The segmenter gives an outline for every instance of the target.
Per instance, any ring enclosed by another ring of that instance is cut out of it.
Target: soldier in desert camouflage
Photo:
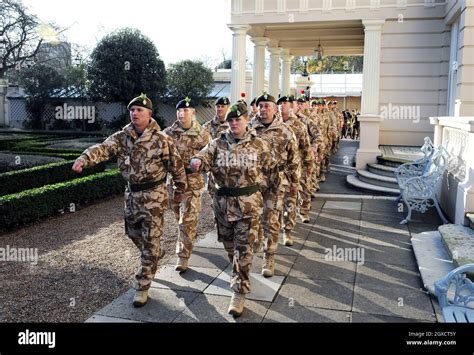
[[[215,103],[215,107],[216,115],[211,121],[207,122],[202,126],[210,135],[212,140],[216,138],[223,132],[229,129],[229,125],[226,120],[226,116],[230,103],[229,99],[225,96],[217,99]],[[208,174],[208,191],[211,198],[212,198],[215,191],[215,186],[213,179],[212,174]]]
[[[233,267],[230,285],[234,291],[229,308],[229,313],[237,317],[241,315],[244,309],[245,295],[250,292],[250,281],[249,276],[253,255],[253,249],[257,236],[263,209],[263,200],[260,190],[266,182],[263,174],[267,175],[271,172],[273,165],[268,144],[257,136],[255,132],[247,127],[248,119],[247,106],[240,101],[230,107],[227,116],[230,126],[230,131],[223,132],[192,159],[190,166],[197,171],[210,171],[217,186],[213,201],[214,212],[217,220],[217,227],[218,237],[223,243]]]
[[[299,185],[299,173],[298,169],[300,161],[296,139],[292,131],[283,122],[274,97],[268,94],[264,94],[257,98],[256,103],[259,108],[259,114],[253,118],[249,126],[257,131],[258,136],[265,140],[270,145],[272,156],[277,162],[272,175],[268,177],[268,187],[263,191],[264,207],[262,226],[259,237],[259,242],[264,239],[264,259],[262,269],[262,275],[266,277],[274,276],[275,256],[277,249],[280,230],[280,215],[283,210],[283,200],[285,189],[288,188],[293,196],[297,193]]]
[[[300,159],[300,164],[299,168],[301,179],[300,177],[298,194],[291,194],[288,185],[285,190],[284,201],[284,211],[281,218],[282,222],[283,241],[286,246],[292,246],[293,244],[291,233],[296,224],[296,218],[298,206],[298,201],[304,201],[310,204],[311,196],[309,192],[308,180],[304,177],[311,176],[314,159],[313,152],[310,145],[310,141],[307,126],[297,117],[293,114],[293,98],[289,96],[284,96],[279,98],[277,102],[284,124],[290,128],[296,137]],[[306,213],[308,215],[309,209]]]
[[[212,139],[217,138],[221,133],[229,128],[229,124],[226,120],[226,114],[228,110],[230,103],[229,99],[224,96],[217,99],[215,103],[215,107],[216,115],[211,121],[205,123],[202,127],[205,130],[209,133]]]
[[[186,98],[176,104],[177,115],[177,119],[173,125],[165,129],[164,133],[172,139],[185,165],[187,181],[187,188],[184,199],[177,204],[171,199],[171,206],[174,212],[179,228],[176,252],[178,257],[175,269],[180,272],[185,272],[188,268],[188,261],[192,253],[193,245],[197,235],[197,231],[198,217],[201,210],[201,198],[205,184],[203,174],[194,172],[189,168],[188,164],[191,157],[197,153],[208,144],[211,138],[209,133],[201,127],[195,118],[195,106],[193,100]],[[169,189],[172,189],[175,182],[170,180]]]
[[[152,117],[152,101],[143,94],[131,101],[127,107],[130,112],[131,122],[120,131],[107,138],[103,143],[95,145],[85,150],[75,162],[72,169],[78,173],[82,172],[84,167],[91,166],[110,159],[116,157],[121,174],[128,184],[125,194],[125,225],[126,233],[141,252],[141,267],[137,270],[135,286],[136,290],[133,302],[134,307],[144,306],[148,299],[148,290],[157,268],[158,261],[163,255],[160,248],[160,240],[163,230],[163,214],[168,205],[168,196],[165,184],[167,172],[171,172],[176,188],[174,197],[177,201],[182,198],[187,185],[185,172],[183,164],[171,139],[161,132],[159,125]]]

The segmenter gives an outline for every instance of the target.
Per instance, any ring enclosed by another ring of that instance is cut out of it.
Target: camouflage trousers
[[[315,164],[311,162],[312,170],[311,174],[307,174],[307,167],[303,167],[303,171],[300,182],[299,187],[298,195],[299,213],[304,216],[308,215],[311,207],[311,196],[313,188],[313,181],[316,177],[316,173]]]
[[[290,186],[286,186],[284,193],[283,206],[283,210],[280,216],[280,221],[281,229],[289,232],[293,230],[296,224],[297,200],[298,194],[291,194]]]
[[[230,282],[230,286],[235,292],[242,293],[250,293],[250,270],[253,258],[253,249],[254,243],[257,237],[260,224],[260,216],[258,215],[236,221],[229,222],[223,214],[215,210],[214,213],[216,215],[218,239],[222,242],[230,260],[232,260],[232,274]]]
[[[185,258],[189,258],[192,253],[193,245],[197,235],[197,227],[199,214],[201,210],[201,198],[203,190],[188,191],[186,193],[186,198],[178,204],[172,199],[170,204],[171,208],[174,212],[176,220],[178,224],[178,236],[176,248],[176,254],[180,257]]]
[[[273,187],[266,190],[263,194],[263,199],[264,203],[262,221],[259,231],[258,242],[263,244],[263,249],[266,254],[275,254],[278,247],[278,243],[280,230],[280,215],[283,209],[283,203],[284,191],[280,188]]]
[[[124,212],[126,233],[139,250],[141,258],[141,265],[136,272],[134,288],[137,290],[145,290],[149,289],[157,269],[158,260],[164,255],[161,252],[160,239],[163,232],[163,215],[167,205],[167,194],[166,189],[163,185],[154,189],[145,191],[132,193],[125,192],[125,207]]]
[[[313,170],[311,176],[309,177],[310,179],[309,186],[310,184],[310,190],[311,194],[312,194],[316,193],[319,189],[320,188],[319,184],[321,171],[321,164],[318,160],[313,163]]]

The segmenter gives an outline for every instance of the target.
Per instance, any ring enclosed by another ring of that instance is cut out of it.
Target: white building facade
[[[230,28],[233,32],[232,77],[231,97],[236,100],[240,92],[246,91],[245,62],[246,54],[245,42],[248,35],[254,45],[253,56],[254,60],[251,96],[257,96],[266,88],[271,95],[290,94],[290,65],[292,56],[312,56],[320,42],[325,55],[363,55],[364,59],[361,101],[361,139],[357,157],[357,168],[364,168],[368,162],[376,162],[380,144],[422,146],[424,136],[433,137],[434,129],[429,117],[454,116],[456,99],[460,104],[457,114],[461,116],[474,116],[474,0],[236,0],[232,0]],[[265,86],[264,67],[266,51],[269,57],[270,67],[267,87]]]

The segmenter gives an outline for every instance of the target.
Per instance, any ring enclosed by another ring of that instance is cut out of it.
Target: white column
[[[281,57],[282,61],[281,80],[281,94],[282,96],[291,94],[290,93],[290,85],[291,65],[291,61],[293,57],[293,56],[289,55],[289,51],[287,50],[282,50],[282,54]]]
[[[268,93],[276,98],[277,98],[280,91],[279,85],[280,73],[280,58],[281,48],[277,47],[268,48],[270,55],[270,65],[269,84],[269,88]]]
[[[247,25],[227,25],[233,32],[232,61],[231,95],[231,101],[234,101],[240,98],[240,93],[245,91],[245,78],[246,56],[246,36],[248,29],[251,27]]]
[[[262,37],[251,38],[251,40],[254,44],[254,57],[253,66],[252,89],[252,96],[250,100],[261,95],[264,90],[265,80],[265,48],[269,40],[268,38]]]
[[[381,154],[378,148],[379,144],[379,133],[381,117],[379,111],[380,75],[381,40],[382,28],[385,20],[362,20],[365,30],[364,47],[363,82],[361,109],[361,113],[359,117],[360,127],[360,143],[356,158],[356,169],[365,169],[367,164],[376,162],[376,157]]]
[[[5,79],[0,79],[0,127],[8,127],[9,125],[6,109],[6,98],[8,85],[8,81]]]

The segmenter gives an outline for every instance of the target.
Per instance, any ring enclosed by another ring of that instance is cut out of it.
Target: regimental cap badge
[[[146,94],[145,93],[141,93],[139,97],[142,101],[143,105],[146,105],[147,103],[148,98]]]
[[[186,105],[185,103],[186,107],[189,107],[191,99],[188,97],[185,98]]]

